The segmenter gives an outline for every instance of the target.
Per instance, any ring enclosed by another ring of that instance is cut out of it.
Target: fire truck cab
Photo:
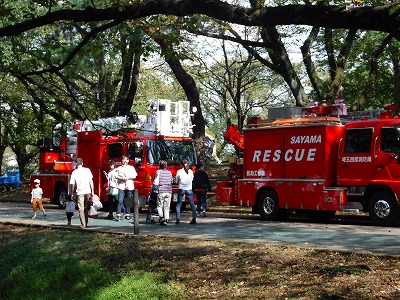
[[[180,167],[180,159],[187,158],[192,168],[196,165],[197,157],[193,141],[189,136],[191,130],[189,101],[150,100],[148,115],[139,115],[133,114],[129,116],[99,119],[95,121],[76,121],[66,124],[55,125],[52,138],[44,138],[39,141],[40,153],[40,166],[41,174],[31,174],[31,184],[36,177],[41,180],[44,198],[50,198],[53,203],[63,207],[68,196],[71,192],[69,188],[70,175],[75,168],[75,159],[79,157],[83,158],[84,166],[90,168],[93,175],[94,187],[94,193],[100,197],[101,201],[109,201],[106,194],[107,180],[104,173],[109,171],[109,160],[115,160],[117,168],[121,163],[122,155],[127,155],[130,159],[129,164],[134,166],[138,174],[135,184],[139,199],[139,208],[145,207],[155,173],[159,168],[159,160],[163,159],[168,162],[168,168],[174,176]],[[172,208],[177,199],[177,186],[173,186]]]
[[[329,115],[315,114],[304,117],[304,109],[301,117],[263,121],[258,118],[249,123],[243,134],[235,133],[235,128],[228,129],[225,136],[234,144],[242,148],[244,157],[232,162],[231,169],[226,181],[217,183],[217,202],[233,205],[251,206],[254,213],[258,213],[265,220],[277,220],[286,218],[290,212],[301,212],[316,220],[328,220],[338,211],[368,212],[371,219],[377,224],[385,226],[397,225],[400,221],[400,119],[390,117],[386,112],[380,114],[380,119],[354,120],[343,122],[338,118]],[[327,107],[317,109],[326,111],[330,109],[336,112],[335,107]]]

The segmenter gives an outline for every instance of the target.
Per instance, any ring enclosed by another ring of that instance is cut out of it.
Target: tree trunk
[[[135,40],[129,42],[128,52],[122,48],[122,61],[123,73],[120,91],[119,91],[115,105],[114,109],[115,115],[128,115],[130,112],[133,105],[133,101],[137,88],[138,70],[140,67],[140,56],[141,42]]]
[[[25,147],[14,147],[13,145],[12,149],[16,156],[18,165],[20,171],[20,175],[21,181],[24,180],[28,180],[30,174],[26,174],[26,167],[31,160],[32,160],[35,155],[33,154],[29,154],[25,149]]]
[[[400,107],[400,50],[399,46],[396,45],[398,44],[391,43],[390,47],[389,47],[393,64],[394,74],[394,100],[396,104],[397,109],[399,109]]]
[[[204,142],[205,138],[205,121],[202,112],[200,104],[199,92],[197,88],[196,84],[193,78],[185,71],[180,62],[175,56],[167,55],[166,54],[165,59],[170,67],[178,81],[184,90],[185,94],[187,98],[190,103],[190,107],[196,107],[197,109],[193,116],[193,122],[191,122],[195,125],[193,128],[193,134],[199,156],[199,162],[205,163],[206,158]]]
[[[177,57],[171,54],[165,54],[165,60],[168,64],[173,72],[177,80],[183,89],[187,98],[190,103],[190,108],[196,107],[197,111],[193,115],[192,120],[193,126],[193,138],[195,142],[198,154],[198,158],[201,163],[206,164],[206,151],[204,143],[205,139],[205,121],[202,112],[200,102],[199,92],[196,85],[195,81],[190,74],[188,74]],[[165,53],[173,53],[169,47],[165,40],[155,38],[155,40],[161,47]]]

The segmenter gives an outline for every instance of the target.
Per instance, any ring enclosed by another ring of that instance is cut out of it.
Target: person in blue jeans
[[[194,175],[192,170],[190,169],[188,161],[184,158],[181,162],[182,168],[177,171],[176,177],[176,181],[179,185],[178,196],[176,207],[176,224],[180,224],[180,216],[181,204],[186,194],[188,197],[192,212],[192,219],[190,224],[196,224],[196,207],[194,203],[194,195],[192,189],[192,183]]]

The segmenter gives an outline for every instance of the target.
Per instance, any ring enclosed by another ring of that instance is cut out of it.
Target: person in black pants
[[[196,195],[197,201],[197,212],[199,216],[206,217],[207,201],[207,191],[210,191],[211,189],[210,181],[208,175],[206,171],[204,171],[204,165],[200,162],[196,167],[196,172],[194,173],[193,186],[193,190]]]

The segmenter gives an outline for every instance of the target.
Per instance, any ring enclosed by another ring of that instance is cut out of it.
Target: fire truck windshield
[[[169,165],[179,165],[181,160],[185,158],[188,160],[190,165],[196,165],[197,159],[195,149],[193,143],[189,141],[163,140],[146,140],[147,156],[147,162],[150,164],[158,164],[160,160],[166,160]]]

